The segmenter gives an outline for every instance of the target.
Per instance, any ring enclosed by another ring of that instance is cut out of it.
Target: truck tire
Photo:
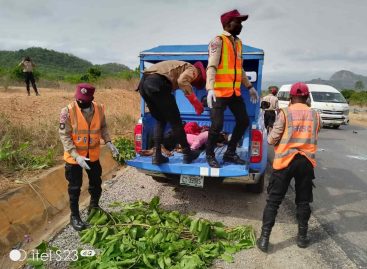
[[[265,172],[259,179],[258,183],[254,184],[251,184],[247,185],[247,189],[249,192],[256,193],[262,193],[264,188],[265,176]]]
[[[153,176],[151,176],[154,181],[161,183],[165,183],[170,181],[171,180],[165,177]]]
[[[170,182],[172,183],[178,180],[179,180],[179,176],[171,174],[164,174],[167,176],[151,176],[153,180],[155,180],[157,182],[162,183],[166,183]]]

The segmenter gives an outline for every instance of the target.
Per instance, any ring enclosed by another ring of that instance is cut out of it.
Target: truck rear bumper
[[[259,173],[249,173],[249,174],[245,176],[231,177],[206,177],[204,178],[209,178],[212,180],[219,179],[223,180],[224,183],[234,183],[251,184],[255,184],[259,182],[262,175]],[[181,176],[178,174],[170,174],[158,172],[147,170],[138,169],[138,171],[145,174],[149,176],[166,178],[169,179],[179,178]]]
[[[187,164],[182,163],[183,158],[181,153],[176,153],[175,151],[174,156],[169,158],[169,162],[164,164],[158,165],[152,164],[150,156],[137,156],[135,159],[127,161],[127,164],[134,167],[138,169],[149,171],[155,173],[167,174],[188,175],[210,177],[240,177],[249,175],[249,165],[236,165],[228,163],[221,163],[222,167],[220,168],[212,168],[207,164],[205,152],[202,152],[198,158],[194,162]],[[237,152],[242,159],[248,160],[248,152],[240,149],[238,149]],[[222,160],[222,152],[216,152],[216,155],[219,162]],[[222,148],[221,151],[225,151]]]

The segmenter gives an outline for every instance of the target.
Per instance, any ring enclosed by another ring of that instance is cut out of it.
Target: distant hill
[[[0,68],[8,69],[13,68],[26,56],[30,56],[35,63],[38,71],[45,74],[50,73],[59,75],[82,74],[92,67],[98,67],[102,72],[102,74],[108,74],[120,72],[126,70],[130,70],[127,66],[115,63],[111,63],[100,65],[94,65],[88,61],[67,53],[63,53],[52,50],[34,47],[15,51],[0,51]]]
[[[321,79],[321,78],[309,80],[305,83],[322,84],[330,85],[338,89],[353,89],[357,81],[362,81],[366,88],[367,86],[367,76],[356,74],[350,71],[345,70],[341,70],[337,72],[336,72],[331,76],[329,80]]]
[[[130,70],[129,67],[126,66],[122,64],[112,63],[106,63],[108,64],[99,65],[95,65],[95,67],[99,68],[102,72],[103,73],[116,73],[127,70]]]

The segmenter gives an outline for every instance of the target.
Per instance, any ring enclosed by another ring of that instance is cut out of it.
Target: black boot
[[[223,156],[223,161],[226,162],[237,164],[240,165],[244,165],[248,163],[246,161],[241,159],[234,151],[227,150]]]
[[[270,235],[271,233],[271,229],[268,229],[262,228],[261,236],[260,237],[257,241],[256,243],[258,248],[263,252],[267,253],[268,249]]]
[[[194,151],[189,148],[187,149],[183,149],[183,163],[186,164],[192,163],[192,161],[198,158],[200,154],[200,151]]]
[[[97,203],[92,201],[92,199],[88,207],[87,211],[87,215],[88,217],[93,209],[97,209],[95,210],[101,209],[99,205],[98,206],[98,201]]]
[[[215,157],[215,155],[206,155],[206,159],[208,164],[209,164],[210,167],[215,168],[220,168],[220,164],[219,163]]]
[[[299,224],[298,228],[297,245],[297,246],[301,248],[305,248],[309,245],[310,241],[307,235],[308,227],[309,226],[300,226]]]
[[[166,157],[162,155],[161,151],[161,147],[155,147],[154,149],[153,147],[152,164],[153,164],[157,165],[169,162],[169,158]]]
[[[70,224],[76,231],[80,231],[85,229],[88,228],[88,224],[84,223],[81,219],[79,214],[71,214],[70,219]]]

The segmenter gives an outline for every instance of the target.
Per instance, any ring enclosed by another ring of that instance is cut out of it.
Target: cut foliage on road
[[[80,243],[91,245],[97,250],[98,255],[91,257],[85,257],[79,256],[78,260],[70,264],[70,268],[153,268],[172,268],[181,269],[207,268],[218,258],[233,263],[233,254],[241,250],[255,247],[255,235],[252,226],[240,226],[233,228],[225,227],[221,222],[213,222],[203,219],[194,219],[175,211],[167,211],[160,208],[158,197],[154,197],[149,203],[139,201],[127,204],[116,202],[110,205],[116,209],[112,212],[107,212],[99,209],[92,211],[88,218],[92,228],[80,232]],[[29,262],[34,264],[34,260]]]

